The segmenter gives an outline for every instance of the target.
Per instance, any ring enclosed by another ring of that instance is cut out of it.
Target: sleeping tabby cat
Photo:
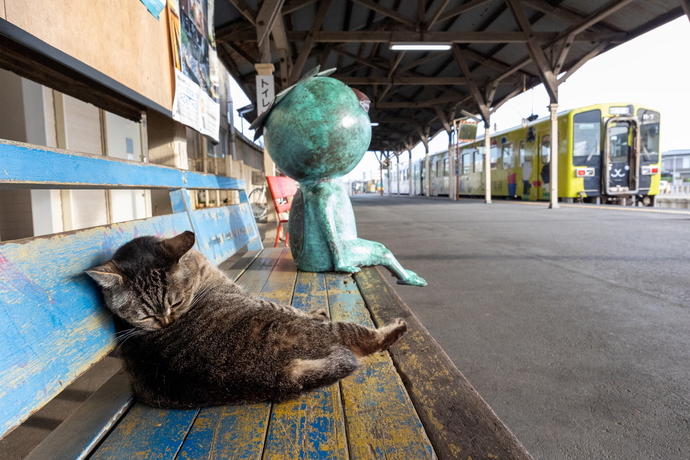
[[[152,406],[166,408],[190,408],[216,405],[288,400],[313,389],[332,384],[352,373],[358,366],[358,358],[386,349],[400,338],[408,328],[402,319],[379,329],[372,329],[352,323],[330,321],[323,310],[309,314],[291,307],[252,296],[228,278],[199,252],[192,249],[196,238],[190,231],[172,238],[139,237],[122,246],[107,263],[86,272],[102,287],[107,305],[122,321],[120,344],[126,368],[138,399]]]

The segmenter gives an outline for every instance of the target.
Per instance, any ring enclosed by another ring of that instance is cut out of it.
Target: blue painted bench
[[[0,140],[0,188],[89,189],[169,189],[173,213],[169,215],[34,238],[0,243],[0,398],[0,437],[12,430],[113,349],[116,344],[113,324],[94,283],[84,273],[85,269],[103,263],[122,244],[139,235],[172,236],[189,229],[197,234],[197,248],[251,292],[307,310],[325,308],[333,319],[380,325],[402,316],[410,328],[408,334],[388,352],[369,357],[357,373],[338,384],[287,403],[216,407],[193,410],[159,410],[135,402],[125,375],[119,372],[99,389],[30,454],[30,459],[212,459],[244,458],[315,459],[530,458],[528,453],[464,378],[376,268],[368,268],[355,275],[298,272],[288,249],[264,249],[241,181],[165,167],[78,154]],[[240,204],[200,210],[193,209],[188,190],[236,190]]]

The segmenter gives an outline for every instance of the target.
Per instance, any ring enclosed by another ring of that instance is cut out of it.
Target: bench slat
[[[342,392],[350,453],[352,459],[384,458],[405,460],[412,459],[435,459],[435,455],[423,427],[388,354],[384,352],[362,359],[362,367],[351,376],[341,381]],[[333,320],[345,320],[354,321],[366,326],[373,327],[373,323],[367,311],[357,286],[349,275],[326,273],[326,280],[330,307]]]
[[[241,406],[225,406],[205,408],[201,410],[177,458],[182,459],[197,459],[220,460],[232,459],[253,460],[260,460],[270,411],[270,403],[261,403]]]
[[[271,408],[270,402],[240,406],[227,406],[219,408],[207,408],[202,410],[180,452],[180,458],[205,458],[205,452],[214,452],[214,458],[222,459],[231,458],[261,460]],[[238,281],[250,292],[258,293],[265,298],[288,303],[292,296],[296,274],[293,260],[282,257],[283,249],[264,250]]]
[[[25,460],[40,460],[71,459],[80,460],[87,457],[90,452],[117,422],[130,405],[132,401],[132,393],[128,378],[124,371],[120,371],[113,376],[95,392],[82,404],[61,424],[46,437],[30,454]]]
[[[273,405],[266,442],[264,459],[348,459],[347,444],[339,385],[338,384],[307,394],[296,400]],[[328,311],[328,302],[324,274],[299,272],[297,278],[292,306],[308,312],[322,308]]]
[[[0,244],[0,327],[4,331],[0,336],[0,414],[0,436],[18,424],[51,399],[68,384],[111,350],[114,339],[114,329],[98,287],[84,274],[84,270],[105,262],[119,246],[139,235],[156,235],[170,237],[190,229],[189,220],[185,214],[175,214],[143,220]]]
[[[2,158],[3,173],[0,177],[0,188],[33,188],[37,189],[78,188],[124,188],[147,189],[156,188],[173,189],[177,188],[200,189],[245,189],[245,184],[243,180],[188,171],[183,171],[169,167],[94,155],[84,154],[10,141],[0,140],[0,154]]]
[[[237,280],[250,266],[260,254],[262,250],[251,250],[253,251],[248,251],[241,255],[235,258],[229,259],[219,264],[218,268],[222,270],[224,274],[233,280]]]
[[[247,270],[242,275],[236,282],[242,286],[250,293],[260,294],[263,287],[270,275],[271,271],[277,262],[282,250],[282,249],[268,248],[263,250],[260,254]]]
[[[132,408],[103,442],[90,459],[95,460],[118,460],[127,459],[156,460],[171,460],[175,458],[199,411],[198,409],[190,410],[165,410],[153,408],[142,404],[135,404]]]
[[[405,383],[408,392],[426,426],[434,429],[427,430],[439,459],[498,458],[521,459],[527,460],[532,458],[522,445],[475,390],[387,281],[382,273],[374,267],[369,267],[356,274],[355,278],[369,309],[378,325],[382,325],[398,317],[404,318],[410,328],[404,338],[390,350],[394,361],[401,374],[406,376]]]

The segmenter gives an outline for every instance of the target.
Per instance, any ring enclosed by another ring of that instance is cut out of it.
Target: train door
[[[614,117],[606,120],[605,130],[604,169],[605,173],[604,184],[607,195],[624,195],[637,194],[639,187],[639,160],[638,156],[639,148],[638,123],[637,119],[632,117]]]
[[[545,134],[540,136],[540,147],[539,154],[535,160],[537,164],[534,172],[538,177],[536,184],[538,184],[537,191],[537,200],[546,200],[550,199],[550,149],[551,143],[550,134]]]

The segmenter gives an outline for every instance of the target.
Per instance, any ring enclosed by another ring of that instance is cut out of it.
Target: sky
[[[559,86],[559,112],[598,103],[613,102],[640,103],[661,113],[661,151],[690,148],[690,137],[685,133],[689,130],[687,113],[690,109],[690,61],[687,57],[687,50],[690,45],[690,21],[684,16],[619,46],[591,60]],[[535,112],[540,118],[548,115],[549,98],[543,86],[539,86],[519,95],[505,104],[491,116],[491,122],[500,131],[520,125],[522,119]],[[378,164],[374,152],[367,152],[361,162],[350,175],[351,180],[360,179],[363,172],[378,170]],[[430,153],[447,149],[448,137],[443,131],[430,142]],[[424,147],[420,142],[413,151],[413,159],[424,157]],[[400,161],[409,157],[403,154]]]

